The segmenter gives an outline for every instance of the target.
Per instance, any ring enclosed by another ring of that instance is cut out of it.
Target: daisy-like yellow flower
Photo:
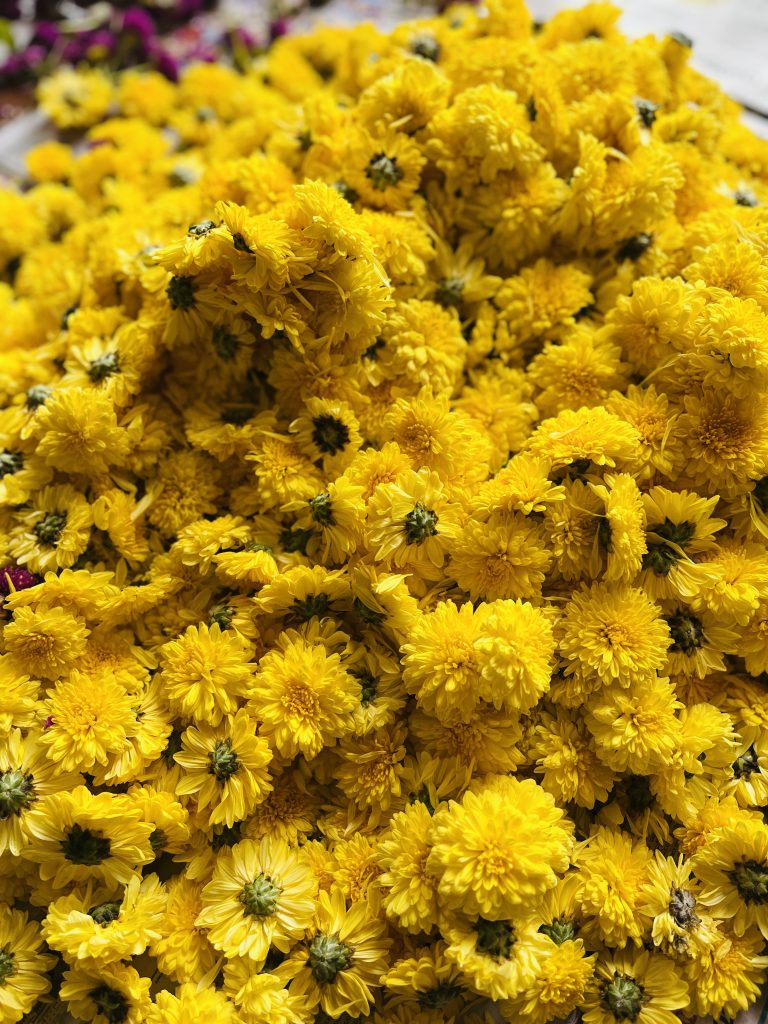
[[[303,1008],[299,997],[292,995],[284,986],[282,980],[268,973],[253,974],[252,964],[249,960],[232,958],[227,960],[224,967],[224,993],[230,996],[237,1008],[239,1015],[246,1024],[256,1024],[261,1020],[268,1019],[274,1024],[303,1024],[304,1018]],[[206,1023],[201,1018],[201,1024]]]
[[[60,471],[96,475],[104,472],[111,466],[124,464],[130,447],[130,436],[126,429],[118,425],[113,403],[106,394],[83,388],[68,388],[57,391],[41,410],[37,418],[39,437],[37,452],[51,467]]]
[[[668,680],[651,676],[632,681],[627,687],[615,684],[603,688],[589,698],[584,722],[595,740],[595,748],[599,758],[612,769],[618,772],[629,770],[637,774],[647,775],[661,769],[681,741],[681,728],[675,713],[683,707]]]
[[[88,771],[96,763],[105,764],[109,756],[121,753],[136,728],[133,699],[114,678],[104,677],[95,686],[92,678],[73,669],[66,680],[61,680],[50,690],[45,709],[51,725],[41,734],[41,742],[45,746],[49,759],[67,771]]]
[[[681,857],[677,861],[656,851],[654,862],[649,865],[647,882],[644,887],[646,900],[642,908],[643,914],[652,918],[651,936],[655,945],[663,952],[673,955],[678,954],[696,957],[720,942],[715,923],[704,911],[697,899],[701,884],[691,877],[691,864]]]
[[[250,708],[261,723],[260,733],[281,756],[290,758],[301,752],[307,759],[316,756],[324,746],[352,731],[352,714],[359,702],[359,689],[355,680],[342,666],[338,654],[328,654],[324,646],[307,642],[298,635],[285,634],[280,646],[262,658],[253,682]]]
[[[95,889],[91,886],[59,897],[50,904],[43,925],[43,934],[49,946],[63,953],[70,962],[83,961],[97,961],[101,963],[111,963],[138,955],[144,951],[150,941],[159,938],[158,925],[166,906],[166,894],[156,875],[149,875],[142,879],[135,874],[123,890]]]
[[[432,848],[427,862],[428,870],[438,878],[438,890],[441,901],[446,907],[480,915],[494,921],[512,917],[528,899],[554,886],[557,872],[567,869],[572,840],[568,824],[552,797],[532,781],[498,776],[485,785],[479,793],[467,792],[459,803],[452,803],[435,817],[431,836]]]
[[[665,666],[670,632],[657,606],[639,589],[618,585],[593,584],[575,592],[566,607],[558,628],[560,654],[568,662],[567,673],[574,673],[598,685],[614,681],[626,687],[638,675],[649,675]]]
[[[108,76],[102,71],[95,68],[86,70],[61,67],[58,71],[39,84],[39,100],[43,109],[59,128],[81,128],[90,126],[100,120],[106,112],[112,99],[113,87]]]
[[[505,1019],[514,1019],[514,1015],[521,1014],[533,1024],[546,1024],[553,1019],[565,1019],[584,1000],[593,977],[595,957],[586,954],[583,943],[580,939],[563,939],[551,939],[548,948],[539,952],[540,963],[532,983],[512,1004],[502,1004],[501,1011]]]
[[[316,884],[307,866],[285,842],[265,837],[258,843],[248,839],[219,854],[212,878],[202,891],[202,909],[197,919],[197,926],[207,928],[210,942],[229,956],[247,956],[259,966],[263,964],[272,945],[286,954],[296,940],[304,935],[312,921],[315,909]]]
[[[198,809],[211,808],[208,820],[209,825],[222,824],[229,826],[246,818],[258,803],[264,800],[271,787],[267,769],[272,757],[267,741],[256,733],[256,723],[243,708],[232,717],[231,724],[223,724],[215,728],[202,723],[199,727],[191,726],[181,736],[182,748],[173,758],[184,769],[175,791],[181,795],[194,795]]]
[[[513,514],[508,516],[492,516],[487,523],[472,519],[468,521],[451,550],[450,572],[461,588],[468,592],[472,599],[492,601],[505,598],[538,598],[552,559],[539,524],[527,521],[521,516]]]
[[[750,1009],[758,998],[768,964],[768,958],[764,954],[765,938],[755,926],[738,936],[724,924],[718,929],[714,943],[696,949],[694,957],[685,963],[685,968],[691,999],[691,1007],[697,1014],[718,1017],[722,1015],[735,1016]]]
[[[164,645],[161,651],[162,676],[167,697],[173,708],[199,722],[217,726],[225,716],[234,715],[239,701],[247,696],[251,689],[252,673],[247,647],[240,638],[222,630],[216,622],[209,626],[202,623],[197,626],[191,624],[181,637]]]
[[[180,986],[173,995],[170,991],[158,991],[153,1005],[146,1011],[145,1024],[209,1024],[212,1020],[224,1024],[234,1024],[237,1018],[234,1004],[227,999],[225,994],[213,988],[201,989],[195,984],[188,983]]]
[[[639,945],[645,929],[645,922],[641,919],[639,911],[644,902],[644,886],[647,881],[652,855],[643,841],[634,842],[628,834],[600,827],[590,839],[586,848],[579,856],[578,890],[575,898],[583,913],[593,918],[590,928],[599,940],[621,949],[630,939]]]
[[[116,1019],[128,1024],[142,1024],[151,1006],[149,994],[151,978],[140,976],[133,967],[120,963],[104,965],[79,964],[64,972],[59,998],[66,1003],[70,1013],[77,1018],[97,1024],[109,1024]]]
[[[686,1008],[689,1004],[688,986],[680,976],[674,963],[658,953],[625,951],[599,958],[596,965],[596,985],[588,994],[584,1002],[584,1020],[590,1024],[607,1024],[630,1019],[646,1024],[673,1024],[678,1018],[675,1012]]]
[[[533,982],[542,957],[548,948],[550,940],[538,932],[533,921],[524,918],[513,920],[489,920],[483,917],[473,918],[461,915],[451,919],[446,928],[447,940],[446,957],[458,966],[477,992],[496,1000],[512,1000]]]
[[[387,967],[386,953],[391,942],[385,936],[385,924],[369,914],[368,903],[358,902],[347,907],[342,893],[337,891],[331,895],[320,891],[313,924],[306,938],[295,946],[287,960],[276,969],[276,976],[290,980],[289,993],[304,1000],[305,1008],[319,1007],[334,1018],[348,1012],[351,1016],[368,1013],[374,997],[373,989],[379,986],[381,977]]]
[[[47,973],[54,967],[55,958],[43,951],[43,938],[38,922],[29,920],[25,912],[0,904],[0,1011],[8,1022],[20,1021],[25,1014],[32,1010],[39,998],[50,991],[51,983]]]
[[[200,928],[195,923],[202,909],[202,895],[203,884],[182,874],[170,878],[167,885],[167,901],[165,910],[156,925],[159,935],[150,942],[150,950],[163,974],[179,982],[199,982],[214,966],[218,955],[209,941],[206,929]]]
[[[435,876],[427,871],[427,862],[431,848],[430,837],[432,821],[430,812],[424,803],[414,802],[403,811],[393,816],[388,829],[378,844],[378,860],[384,871],[379,880],[385,891],[383,905],[388,915],[395,918],[398,924],[410,932],[429,932],[438,921],[437,884]]]
[[[69,674],[85,651],[86,641],[89,631],[82,620],[59,607],[42,608],[38,611],[27,607],[19,607],[14,613],[13,620],[4,629],[5,648],[13,665],[22,673],[45,679],[54,680]]]
[[[764,935],[768,935],[768,909],[764,902],[764,889],[768,875],[768,828],[761,823],[749,821],[736,821],[718,830],[711,843],[695,854],[692,860],[693,871],[702,884],[699,900],[715,918],[728,920],[736,935],[740,935],[755,924]]]
[[[502,600],[486,605],[481,638],[477,645],[480,651],[482,684],[480,690],[481,697],[496,708],[512,713],[529,711],[549,688],[554,658],[555,642],[550,622],[542,611],[531,604],[521,601]]]
[[[152,829],[151,824],[140,821],[140,810],[125,796],[105,792],[92,795],[84,785],[67,792],[61,792],[48,796],[32,809],[27,820],[30,843],[24,857],[39,865],[41,878],[58,890],[72,883],[102,882],[108,888],[128,883],[136,869],[153,860],[154,856],[149,839]]]
[[[597,753],[594,741],[583,724],[565,710],[559,709],[555,717],[546,713],[539,717],[528,749],[529,757],[535,761],[535,772],[541,776],[542,787],[561,803],[573,802],[590,810],[597,801],[605,802],[616,778],[616,774]]]
[[[605,510],[598,523],[598,540],[606,555],[604,580],[631,583],[640,570],[646,550],[645,517],[641,495],[636,483],[629,474],[605,475],[605,484],[591,485],[594,493],[603,501]]]

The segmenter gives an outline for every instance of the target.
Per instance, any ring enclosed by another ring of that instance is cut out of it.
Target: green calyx
[[[390,158],[383,153],[379,153],[371,159],[366,169],[365,173],[373,188],[379,191],[384,191],[390,187],[396,186],[403,177],[403,172],[398,166],[396,158]]]
[[[334,520],[331,500],[330,496],[327,492],[316,496],[308,502],[312,519],[321,525],[326,526],[334,525]]]
[[[342,180],[339,180],[334,183],[333,187],[346,201],[352,205],[358,200],[359,196],[355,189],[354,189]]]
[[[32,774],[26,774],[19,769],[11,769],[0,774],[0,820],[4,820],[15,814],[20,815],[22,811],[30,806],[35,801],[35,795]]]
[[[163,829],[155,827],[149,837],[149,842],[155,856],[159,856],[165,848],[167,843],[167,837]]]
[[[313,533],[312,529],[297,529],[293,530],[286,528],[280,533],[280,542],[281,546],[286,553],[297,553],[306,554],[306,546]]]
[[[440,45],[435,37],[427,33],[423,33],[414,37],[411,43],[410,48],[412,53],[434,63],[438,61],[441,53],[441,49]]]
[[[755,772],[759,770],[758,756],[753,746],[750,746],[744,753],[737,758],[733,764],[733,770],[735,778],[747,778]]]
[[[464,290],[464,282],[462,278],[455,276],[451,276],[440,280],[435,293],[435,301],[444,307],[457,306],[461,304]]]
[[[234,616],[234,610],[229,606],[224,603],[215,604],[210,610],[209,615],[209,624],[218,624],[221,630],[226,630],[230,625]]]
[[[425,784],[416,792],[409,794],[410,803],[413,804],[419,803],[425,805],[431,817],[435,812],[435,808],[432,802],[428,788]]]
[[[539,927],[539,932],[545,934],[554,942],[558,945],[575,938],[577,933],[577,929],[574,923],[563,918],[550,922]]]
[[[702,646],[703,634],[703,628],[701,622],[695,617],[680,612],[666,619],[670,630],[672,641],[670,647],[672,651],[685,653],[689,655]]]
[[[426,508],[421,502],[417,502],[412,511],[405,517],[404,528],[407,544],[420,545],[430,537],[437,535],[437,529],[438,517],[435,512]]]
[[[238,339],[223,326],[218,326],[213,328],[212,337],[212,344],[218,356],[224,361],[230,361],[235,358],[239,347]]]
[[[105,928],[110,923],[118,918],[120,911],[121,903],[118,901],[110,901],[94,906],[88,911],[88,915],[98,924]]]
[[[34,532],[41,543],[46,545],[53,546],[58,542],[67,522],[67,513],[48,513],[48,514],[34,526]]]
[[[435,987],[419,994],[418,999],[419,1005],[427,1009],[434,1009],[439,1010],[453,1000],[461,996],[463,990],[460,985],[453,985],[446,982],[442,982]]]
[[[13,975],[14,971],[14,954],[6,949],[0,949],[0,985],[4,984],[7,979]]]
[[[26,409],[33,410],[43,405],[53,392],[52,388],[46,385],[34,385],[28,389],[26,396]]]
[[[379,679],[368,672],[364,672],[356,675],[361,687],[361,695],[360,702],[362,706],[367,707],[375,698],[377,694]]]
[[[208,770],[210,774],[214,775],[220,782],[225,782],[235,774],[239,768],[239,761],[236,754],[227,741],[220,741],[209,755],[210,766]]]
[[[90,366],[87,374],[94,383],[102,381],[119,372],[119,355],[115,352],[108,352],[91,361]]]
[[[262,874],[256,877],[253,881],[246,884],[239,897],[244,909],[243,914],[247,916],[253,916],[263,918],[274,914],[282,890],[267,876]]]
[[[730,876],[745,903],[752,904],[765,904],[768,900],[768,866],[757,861],[749,860],[735,866]]]
[[[60,841],[61,850],[67,860],[74,864],[86,866],[96,866],[100,864],[109,856],[111,848],[110,840],[102,836],[99,832],[84,828],[76,823],[67,832],[65,838]]]
[[[124,995],[106,985],[102,985],[90,992],[90,998],[97,1008],[99,1013],[103,1015],[110,1024],[122,1024],[129,1019],[130,1007]]]
[[[635,107],[639,120],[645,128],[650,128],[656,120],[656,113],[660,105],[646,99],[638,98],[635,101]]]
[[[195,237],[203,237],[208,235],[215,227],[215,223],[211,219],[206,219],[200,222],[190,225],[187,233]]]
[[[24,460],[21,453],[5,450],[0,453],[0,480],[7,475],[13,475],[23,468]]]
[[[476,948],[478,952],[498,961],[508,960],[516,939],[514,930],[508,922],[500,921],[489,921],[480,917],[474,927],[477,934]]]
[[[601,995],[601,1004],[618,1020],[634,1020],[638,1017],[644,1001],[644,990],[632,977],[615,972],[613,979],[603,985]]]
[[[643,232],[625,241],[619,249],[617,253],[617,258],[621,261],[626,260],[635,261],[643,255],[653,242],[653,235]]]
[[[674,523],[666,517],[664,523],[660,524],[656,524],[650,527],[650,531],[660,537],[664,540],[669,541],[682,547],[695,536],[695,524],[688,521],[684,521],[679,523]]]
[[[186,310],[192,308],[195,303],[195,281],[193,277],[189,276],[173,276],[166,289],[171,306],[175,310]]]
[[[306,622],[315,617],[321,618],[327,614],[330,607],[330,603],[326,594],[312,594],[301,600],[295,600],[292,605],[292,612],[295,618],[302,622]]]
[[[356,596],[353,601],[354,608],[358,615],[366,622],[370,624],[377,625],[384,621],[386,615],[368,607]]]
[[[332,983],[340,972],[346,970],[351,964],[353,949],[341,942],[337,935],[327,935],[322,933],[315,936],[309,947],[309,966],[316,981],[322,984]]]
[[[690,929],[700,921],[695,913],[696,899],[690,891],[679,888],[673,888],[670,893],[670,901],[668,907],[669,914],[680,928]]]
[[[606,551],[610,551],[611,547],[612,532],[610,523],[606,516],[602,516],[598,518],[597,532],[598,542],[601,548]]]
[[[676,551],[667,544],[649,545],[648,550],[643,556],[642,561],[642,568],[651,570],[656,576],[667,576],[671,570],[677,563],[680,557]]]
[[[313,419],[312,439],[317,447],[322,453],[334,455],[343,450],[349,444],[350,436],[348,427],[339,419],[330,415],[320,415]]]

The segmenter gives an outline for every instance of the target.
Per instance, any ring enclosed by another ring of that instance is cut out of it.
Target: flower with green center
[[[214,750],[209,753],[209,758],[210,764],[209,773],[215,776],[219,781],[224,782],[233,776],[239,769],[239,762],[236,754],[227,741],[221,741],[215,746]]]
[[[14,971],[14,954],[5,949],[0,949],[0,985],[2,985],[7,979],[13,975]]]
[[[666,619],[671,634],[672,640],[670,647],[672,651],[690,654],[702,646],[703,634],[703,628],[699,619],[681,612]]]
[[[656,119],[656,113],[660,105],[646,99],[640,98],[636,98],[634,102],[638,117],[642,125],[647,128],[651,128]]]
[[[396,158],[391,158],[380,152],[371,159],[365,171],[365,175],[370,181],[373,188],[379,191],[384,191],[388,188],[396,186],[403,177],[403,172],[398,166]]]
[[[678,926],[687,929],[694,927],[700,920],[695,913],[696,899],[690,891],[676,887],[671,890],[668,910],[670,915]]]
[[[234,609],[225,603],[218,603],[212,607],[209,613],[209,624],[218,624],[221,630],[227,629],[230,625],[234,616]]]
[[[106,985],[102,985],[90,992],[90,998],[98,1009],[99,1013],[103,1015],[110,1024],[122,1024],[129,1019],[130,1007],[124,995]]]
[[[26,405],[27,409],[32,410],[36,409],[44,404],[53,392],[52,387],[45,385],[34,385],[28,389],[26,396]]]
[[[341,942],[338,936],[320,933],[314,937],[309,948],[309,965],[315,980],[321,984],[328,984],[334,981],[339,972],[346,970],[351,964],[353,949]]]
[[[540,926],[539,931],[547,936],[558,945],[575,938],[578,930],[574,923],[563,918],[552,921],[551,923]]]
[[[192,308],[195,304],[195,281],[193,277],[189,276],[173,276],[166,289],[171,306],[175,310],[179,309],[186,310]]]
[[[679,523],[675,523],[666,518],[664,523],[653,525],[652,532],[666,540],[683,547],[695,534],[696,529],[694,524],[688,521],[684,521]]]
[[[462,301],[464,289],[464,280],[456,275],[439,280],[435,294],[435,301],[441,305],[447,307],[460,305]]]
[[[413,38],[410,48],[412,53],[432,62],[438,62],[441,53],[441,49],[440,45],[435,37],[427,33],[422,33]]]
[[[408,544],[420,545],[430,537],[437,535],[438,516],[433,511],[426,508],[421,502],[417,502],[412,511],[405,517],[404,530]]]
[[[7,475],[13,475],[23,468],[24,460],[22,454],[17,452],[13,452],[6,449],[0,453],[0,480]]]
[[[230,361],[234,359],[239,349],[240,345],[239,340],[223,326],[217,326],[213,328],[212,337],[212,345],[218,356],[224,361]]]
[[[642,568],[651,570],[656,576],[667,576],[671,570],[680,559],[679,554],[667,544],[649,545],[648,550],[642,557]]]
[[[339,419],[330,415],[320,415],[313,419],[312,439],[319,450],[325,454],[334,455],[345,449],[350,440],[350,433],[348,427]]]
[[[315,497],[308,502],[312,518],[316,522],[324,526],[334,525],[334,520],[330,495],[326,492]]]
[[[302,622],[306,622],[315,617],[321,618],[329,613],[330,603],[327,595],[321,593],[310,595],[302,600],[294,600],[291,609],[293,616]]]
[[[92,360],[87,374],[94,383],[100,382],[119,372],[119,355],[115,352],[108,352]]]
[[[121,903],[118,901],[110,901],[94,906],[88,911],[88,915],[98,924],[105,928],[111,922],[117,919],[120,913]]]
[[[48,514],[39,522],[34,527],[34,532],[41,543],[50,546],[55,546],[59,539],[67,523],[67,513],[58,513],[54,512]]]
[[[81,827],[77,822],[67,830],[65,838],[60,841],[61,850],[67,860],[74,864],[88,866],[96,866],[100,864],[110,855],[111,845],[110,840],[104,837],[100,833]]]
[[[747,860],[736,866],[731,873],[731,878],[745,903],[752,904],[763,904],[768,903],[768,865],[752,860]]]
[[[476,921],[475,928],[477,935],[476,947],[477,951],[497,961],[501,961],[509,959],[512,948],[515,942],[515,932],[511,925],[504,921],[490,921],[481,917]]]
[[[601,997],[601,1003],[605,1009],[609,1010],[617,1020],[635,1020],[639,1015],[643,1005],[644,994],[643,989],[632,977],[616,972],[612,980],[608,981],[602,986]]]
[[[19,768],[0,773],[0,820],[5,820],[13,814],[19,815],[21,811],[31,806],[35,799],[35,793],[31,774],[24,774]]]
[[[251,882],[245,885],[240,896],[240,900],[244,906],[243,914],[259,917],[268,917],[275,913],[281,890],[270,878],[263,874],[258,876]]]
[[[733,764],[733,770],[735,778],[747,778],[755,772],[759,770],[758,756],[753,746],[750,746],[744,753],[737,758]]]

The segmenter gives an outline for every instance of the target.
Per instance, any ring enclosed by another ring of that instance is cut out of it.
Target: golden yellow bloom
[[[388,915],[395,918],[398,924],[410,932],[428,932],[438,921],[437,884],[435,876],[427,871],[427,862],[431,848],[430,837],[432,819],[428,808],[418,800],[393,817],[386,832],[378,844],[378,860],[384,871],[380,879],[385,890],[383,904]]]
[[[18,1021],[31,1010],[39,998],[50,991],[51,984],[47,974],[54,966],[55,958],[42,951],[43,939],[39,924],[35,921],[29,921],[26,913],[0,905],[0,982],[0,1006],[5,1020],[12,1022]]]
[[[43,608],[38,611],[23,606],[15,611],[12,622],[5,627],[5,646],[12,662],[20,672],[45,679],[57,679],[67,675],[74,667],[85,650],[86,638],[89,632],[82,620],[57,607]]]
[[[85,964],[74,966],[65,972],[59,994],[60,999],[67,1003],[68,1010],[78,1019],[103,1024],[116,1016],[128,1024],[142,1024],[151,1006],[149,995],[151,979],[140,976],[134,968],[121,963],[114,964],[89,966]]]
[[[39,438],[37,452],[51,466],[59,471],[97,475],[107,470],[110,466],[123,464],[128,453],[130,441],[128,431],[118,425],[113,405],[108,395],[88,389],[70,388],[57,391],[39,412],[37,419]]]
[[[143,1020],[148,1024],[209,1024],[212,1020],[224,1024],[234,1024],[236,1018],[234,1005],[220,992],[212,988],[200,990],[197,985],[190,983],[179,986],[175,995],[167,991],[158,992],[153,1006],[149,1008]]]
[[[643,952],[636,954],[627,951],[599,958],[596,967],[596,985],[586,998],[584,1020],[590,1024],[608,1024],[632,1018],[644,1024],[673,1024],[678,1018],[674,1011],[684,1009],[689,1005],[688,985],[679,975],[675,963],[656,953]]]
[[[167,904],[164,912],[157,924],[158,937],[153,939],[150,947],[161,971],[178,982],[197,982],[213,968],[217,955],[207,936],[207,930],[198,927],[195,923],[202,908],[201,896],[203,883],[192,880],[184,874],[170,878],[167,888]]]

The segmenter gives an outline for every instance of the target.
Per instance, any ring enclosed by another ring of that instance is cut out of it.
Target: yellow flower
[[[95,685],[93,678],[73,669],[66,680],[61,680],[49,692],[45,707],[51,724],[42,734],[41,741],[46,748],[48,758],[67,771],[88,771],[97,763],[104,765],[110,755],[120,754],[136,727],[132,698],[118,682],[109,677],[104,677]]]
[[[29,921],[26,913],[0,904],[0,1005],[5,1020],[9,1022],[20,1021],[24,1015],[31,1011],[39,998],[50,991],[51,983],[46,973],[54,967],[55,958],[42,951],[43,938],[37,921]]]
[[[63,129],[88,127],[101,119],[107,111],[112,99],[113,87],[107,75],[97,68],[77,69],[64,66],[43,80],[38,87],[38,99],[42,108],[58,128]]]
[[[482,635],[477,645],[480,655],[482,683],[480,689],[481,697],[498,709],[504,709],[509,713],[528,712],[549,688],[555,653],[555,642],[550,621],[542,611],[528,602],[504,600],[486,604],[482,627]]]
[[[235,1007],[222,993],[213,988],[200,989],[198,985],[189,983],[179,986],[175,995],[168,991],[161,991],[157,993],[154,1004],[147,1010],[143,1021],[147,1024],[209,1024],[212,1020],[224,1024],[233,1024],[236,1020]]]
[[[37,452],[48,464],[57,470],[72,473],[85,473],[95,476],[106,471],[111,466],[124,464],[130,443],[128,431],[118,425],[113,404],[107,394],[83,388],[69,388],[56,391],[37,415],[37,429],[39,436]]]
[[[644,887],[646,900],[642,908],[642,913],[652,919],[651,936],[655,946],[670,955],[680,954],[695,958],[702,955],[706,958],[706,951],[721,943],[714,922],[705,914],[698,903],[699,883],[691,877],[691,864],[681,857],[677,861],[656,851],[655,860],[649,865],[647,882]]]
[[[189,626],[181,637],[164,645],[161,650],[162,676],[167,697],[173,708],[199,722],[217,726],[225,716],[231,716],[237,710],[239,699],[248,696],[252,681],[252,671],[246,646],[239,637],[222,631],[217,622],[209,626],[202,623],[198,626]]]
[[[206,930],[196,926],[195,922],[202,909],[202,884],[183,875],[171,877],[167,886],[167,904],[164,912],[157,924],[158,937],[153,939],[150,946],[152,955],[156,958],[161,971],[178,982],[199,982],[213,967],[218,957],[208,939]]]
[[[556,873],[566,870],[572,845],[571,834],[562,812],[549,794],[530,779],[522,781],[498,775],[478,793],[467,792],[459,803],[452,803],[435,817],[431,837],[433,847],[428,859],[428,869],[438,877],[438,895],[445,906],[469,914],[477,914],[494,921],[512,917],[532,897],[555,885]]]
[[[351,714],[359,702],[359,690],[355,681],[342,667],[338,654],[328,655],[322,644],[310,644],[297,635],[284,634],[280,646],[263,657],[253,682],[250,707],[254,715],[261,722],[260,733],[281,756],[290,758],[301,752],[306,758],[315,757],[323,747],[350,732],[353,724]]]
[[[615,771],[630,771],[636,774],[647,775],[663,768],[668,759],[679,746],[681,738],[681,728],[675,713],[683,707],[668,680],[651,676],[633,680],[626,686],[615,684],[601,689],[590,697],[586,706],[585,723],[595,741],[595,749],[599,758]]]
[[[532,1024],[546,1024],[553,1019],[566,1019],[575,1008],[583,1002],[594,974],[594,956],[586,956],[582,940],[553,940],[546,952],[542,951],[540,965],[531,984],[513,1004],[502,1004],[501,1011],[505,1019],[514,1019],[519,1014]]]
[[[748,928],[756,925],[764,935],[768,934],[768,909],[763,903],[763,891],[768,879],[768,828],[760,822],[735,821],[718,830],[711,843],[695,854],[692,860],[693,871],[702,884],[699,900],[715,918],[728,920],[736,935],[743,935]]]
[[[605,802],[616,778],[615,773],[599,755],[594,742],[581,721],[575,719],[562,710],[558,710],[556,718],[547,714],[541,715],[536,726],[528,756],[535,760],[535,772],[541,776],[541,786],[553,796],[558,803],[574,802],[579,806],[592,809],[597,801]]]
[[[258,803],[262,802],[271,788],[267,768],[272,756],[266,740],[256,734],[255,723],[244,710],[240,709],[231,720],[230,724],[214,728],[206,724],[186,729],[181,738],[182,748],[173,758],[184,769],[175,791],[181,795],[194,795],[198,810],[211,807],[208,825],[224,823],[228,826],[245,819]]]
[[[63,953],[71,963],[82,961],[112,963],[141,954],[152,940],[159,938],[158,925],[166,906],[166,894],[155,874],[142,879],[136,874],[129,881],[124,890],[99,889],[95,890],[91,887],[59,897],[50,904],[43,925],[43,934],[49,946]]]
[[[410,932],[429,932],[438,922],[437,883],[435,877],[427,871],[427,861],[431,849],[430,838],[432,819],[429,809],[418,800],[392,818],[387,831],[378,843],[378,862],[384,870],[380,882],[385,891],[383,904],[387,914],[395,919],[399,926]]]
[[[66,1002],[68,1011],[77,1018],[97,1024],[107,1024],[116,1019],[121,1020],[127,1024],[142,1024],[151,1006],[149,995],[151,978],[141,977],[133,967],[120,963],[91,966],[82,964],[65,971],[59,994],[60,1001]]]
[[[379,986],[381,976],[387,968],[386,954],[390,943],[385,936],[385,926],[379,919],[370,917],[368,903],[356,902],[347,908],[342,893],[337,891],[331,895],[320,891],[314,922],[308,936],[292,950],[287,960],[275,970],[277,977],[290,980],[289,989],[290,995],[303,999],[305,1008],[312,1009],[318,1006],[332,1017],[339,1017],[343,1012],[355,1016],[368,1013],[374,997],[372,989]]]
[[[675,963],[656,953],[641,953],[619,952],[614,955],[598,959],[596,969],[596,983],[584,1003],[584,1019],[587,1024],[613,1024],[617,1021],[632,1019],[644,1024],[672,1024],[679,1019],[674,1011],[685,1009],[689,1004],[688,984],[680,977]]]
[[[346,742],[340,752],[342,760],[335,773],[335,781],[339,788],[360,810],[369,814],[368,825],[373,826],[379,824],[401,792],[402,763],[406,750],[404,744],[407,729],[399,725],[390,729],[382,728],[360,739]]]
[[[741,935],[737,935],[726,926],[722,926],[712,944],[696,949],[696,955],[684,965],[691,997],[691,1007],[698,1015],[711,1015],[715,1020],[724,1015],[732,1017],[753,1007],[758,999],[768,965],[768,958],[763,954],[765,938],[757,928],[750,928]]]
[[[647,882],[652,856],[643,840],[634,842],[629,834],[600,827],[589,840],[585,850],[579,854],[579,885],[576,899],[583,913],[592,917],[591,929],[598,939],[621,949],[630,939],[639,945],[645,930],[645,923],[639,914],[645,898],[643,887]]]
[[[25,607],[19,607],[14,613],[13,620],[5,628],[5,646],[12,663],[22,672],[45,679],[57,679],[69,674],[85,651],[86,641],[89,632],[82,620],[57,607],[43,608],[38,611]]]
[[[291,994],[284,988],[281,980],[268,973],[254,975],[251,962],[246,959],[228,959],[224,967],[224,991],[233,1001],[244,1024],[256,1024],[260,1021],[269,1020],[271,1024],[302,1024],[305,1018],[300,998]],[[209,1015],[206,1020],[212,1020]],[[201,1024],[207,1023],[201,1020]]]
[[[28,507],[17,512],[17,524],[11,536],[9,550],[16,560],[34,572],[43,572],[72,566],[87,548],[93,522],[92,510],[85,498],[68,483],[43,488],[31,500]]]
[[[494,601],[500,598],[531,598],[540,596],[543,583],[553,560],[539,524],[528,520],[518,514],[513,513],[505,516],[493,515],[487,523],[472,519],[468,521],[451,549],[450,572],[459,585],[474,600]]]
[[[446,927],[447,939],[446,958],[456,964],[477,992],[495,1000],[507,1000],[516,998],[533,982],[542,958],[548,947],[550,941],[537,931],[534,923],[523,918],[513,920],[461,917],[453,918]]]
[[[312,921],[315,908],[315,882],[308,868],[285,842],[265,837],[258,843],[247,839],[239,843],[229,852],[222,851],[217,858],[212,878],[202,891],[202,909],[197,919],[197,926],[207,928],[210,942],[229,956],[247,956],[259,966],[264,964],[271,945],[286,954],[296,940],[304,935]]]

